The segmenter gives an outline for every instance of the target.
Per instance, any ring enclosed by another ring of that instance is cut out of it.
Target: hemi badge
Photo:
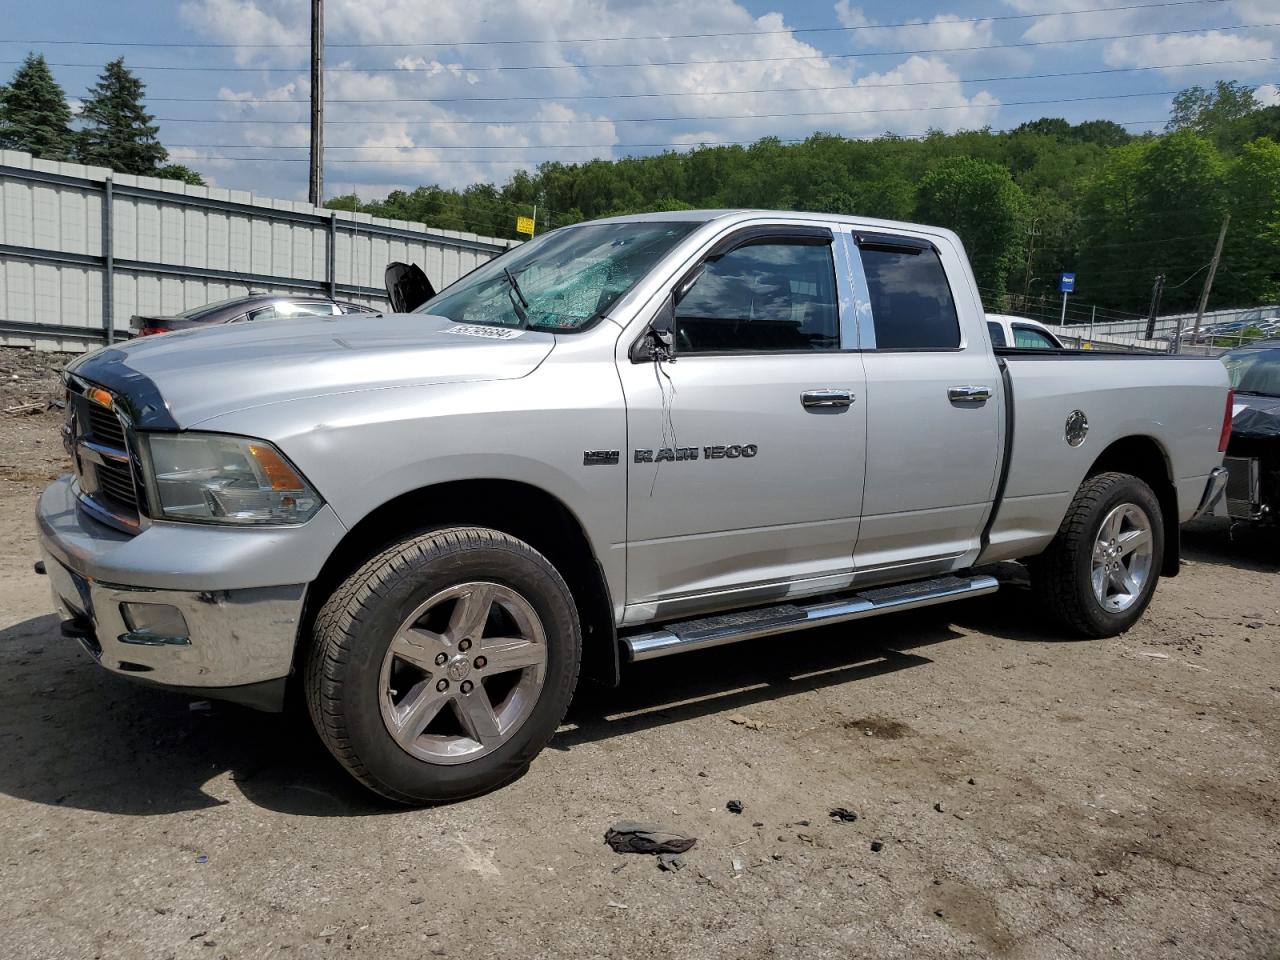
[[[590,451],[584,451],[583,460],[583,466],[602,465],[617,465],[620,461],[620,451],[616,450],[592,450]]]

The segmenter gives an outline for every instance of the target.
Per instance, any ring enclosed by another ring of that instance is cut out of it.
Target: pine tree
[[[70,128],[71,114],[64,92],[54,78],[43,56],[30,53],[15,73],[9,86],[0,88],[0,148],[26,151],[37,157],[52,160],[68,160],[74,149],[74,135]]]
[[[80,117],[84,125],[78,136],[78,158],[81,162],[108,167],[118,172],[141,175],[154,175],[167,158],[167,152],[157,139],[158,127],[143,106],[144,84],[125,67],[122,57],[108,63],[81,110]]]

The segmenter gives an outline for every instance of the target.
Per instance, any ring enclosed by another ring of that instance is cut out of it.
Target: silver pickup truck
[[[278,710],[294,684],[331,752],[361,782],[396,801],[426,802],[465,797],[505,783],[525,769],[560,724],[581,675],[616,683],[623,664],[763,636],[793,631],[989,593],[999,585],[983,566],[1021,558],[1058,629],[1098,638],[1122,633],[1144,612],[1160,576],[1178,572],[1179,524],[1210,508],[1226,482],[1221,465],[1232,413],[1226,374],[1218,360],[992,348],[977,287],[958,237],[940,228],[821,215],[716,210],[626,217],[556,229],[493,260],[436,294],[418,271],[401,270],[391,292],[402,314],[235,325],[148,338],[86,354],[68,365],[66,440],[76,471],[45,490],[37,506],[43,552],[64,627],[107,670],[168,687]]]

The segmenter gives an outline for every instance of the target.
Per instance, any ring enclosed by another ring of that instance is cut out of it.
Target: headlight
[[[301,475],[272,444],[260,440],[219,434],[180,433],[176,434],[144,434],[147,451],[147,484],[152,516],[159,519],[232,524],[296,524],[306,522],[324,503]]]

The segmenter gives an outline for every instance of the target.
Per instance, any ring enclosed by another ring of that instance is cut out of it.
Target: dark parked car
[[[1264,524],[1280,523],[1280,339],[1269,339],[1230,351],[1223,356],[1235,394],[1231,437],[1224,464],[1230,471],[1225,501],[1226,511],[1232,519]]]
[[[379,312],[361,304],[333,300],[324,297],[284,296],[277,294],[259,294],[219,301],[193,308],[173,316],[150,316],[136,315],[131,318],[130,325],[138,336],[142,336],[224,323],[281,319],[302,316],[329,316],[347,314],[373,314]]]

